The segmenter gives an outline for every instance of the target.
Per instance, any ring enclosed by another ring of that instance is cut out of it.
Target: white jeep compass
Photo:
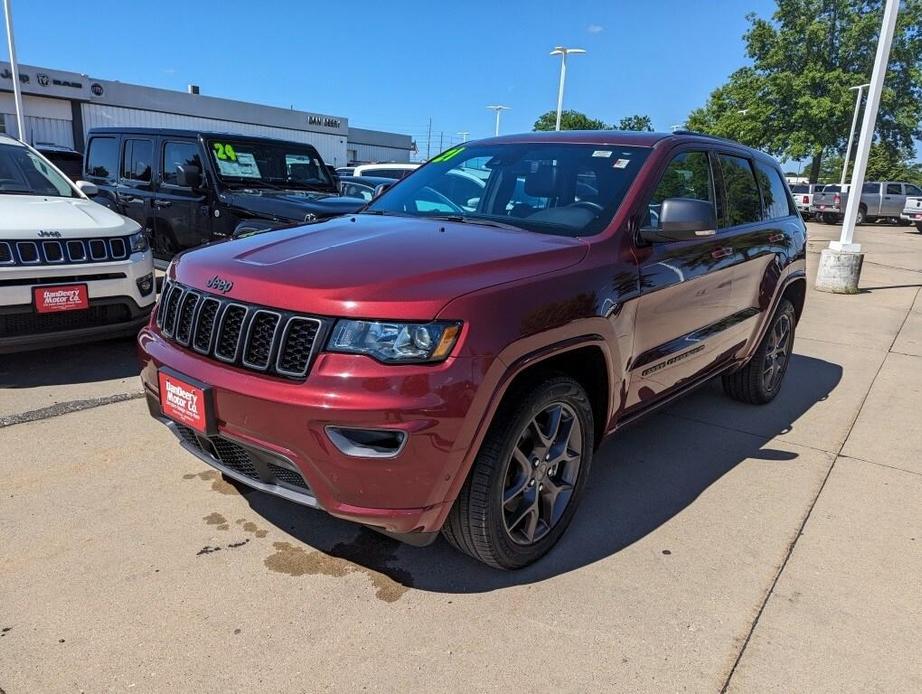
[[[75,186],[36,150],[12,138],[0,135],[0,354],[93,339],[134,335],[147,319],[156,297],[152,257],[146,238],[138,224],[86,198],[95,186],[81,181]]]

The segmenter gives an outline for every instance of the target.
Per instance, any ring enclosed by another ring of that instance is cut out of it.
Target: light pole
[[[461,136],[462,140],[462,142],[466,142],[469,134],[470,134],[469,131],[460,131],[456,133],[457,135]]]
[[[510,107],[502,105],[491,105],[486,107],[487,109],[495,111],[495,135],[498,136],[500,132],[500,120],[501,112],[505,110],[510,110]]]
[[[12,12],[10,4],[10,0],[4,0],[4,7],[11,69],[19,139],[24,142],[25,134],[21,86],[19,78],[18,64],[16,58],[14,36],[12,21]]]
[[[844,158],[843,167],[840,181],[840,185],[844,185],[845,183],[848,164],[851,153],[854,135],[856,129],[862,96],[863,89],[870,86],[869,82],[861,85],[850,87],[850,90],[857,90],[856,100],[852,123]]]
[[[569,48],[561,46],[556,46],[550,53],[550,55],[561,55],[561,62],[558,95],[555,130],[559,132],[561,124],[561,119],[566,72],[567,56],[570,54],[585,54],[587,50],[578,48]]]
[[[860,132],[855,160],[840,239],[829,243],[829,248],[822,250],[817,273],[816,288],[821,291],[852,294],[857,293],[863,259],[860,244],[853,243],[854,230],[861,200],[861,192],[868,162],[891,47],[901,0],[886,0],[879,39]]]

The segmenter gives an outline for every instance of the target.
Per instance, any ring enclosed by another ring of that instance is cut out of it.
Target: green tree
[[[625,131],[653,131],[652,120],[648,115],[635,114],[628,116],[622,118],[614,128]]]
[[[599,130],[608,129],[609,127],[604,121],[593,119],[580,112],[569,110],[564,110],[561,114],[561,130]],[[555,129],[556,121],[556,110],[543,113],[535,123],[533,129],[536,131],[551,131]]]
[[[906,181],[922,186],[922,163],[912,161],[913,151],[894,147],[887,142],[874,142],[871,147],[865,180],[872,181]],[[841,179],[843,160],[841,155],[836,154],[823,158],[818,181],[822,183],[838,183]],[[854,159],[853,155],[848,169],[846,181],[850,182]],[[811,167],[807,166],[800,175],[808,176]]]
[[[884,0],[777,0],[777,9],[770,20],[748,14],[750,25],[744,37],[751,64],[731,74],[727,83],[713,91],[704,107],[692,111],[687,122],[690,129],[732,138],[787,159],[812,159],[809,176],[815,182],[821,173],[823,156],[843,152],[851,123],[855,94],[849,87],[869,81],[881,23]],[[922,118],[922,0],[902,0],[876,127],[877,138],[900,152],[912,147],[913,137],[919,137]]]

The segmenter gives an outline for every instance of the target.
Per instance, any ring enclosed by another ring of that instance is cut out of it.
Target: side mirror
[[[179,165],[176,167],[177,173],[177,184],[181,186],[188,187],[194,190],[201,187],[202,181],[202,177],[200,169],[193,165]]]
[[[394,185],[394,183],[383,183],[375,186],[372,200],[377,198]]]
[[[650,242],[680,241],[716,235],[717,222],[713,203],[696,199],[684,198],[668,198],[662,201],[659,213],[659,228],[641,228],[640,233],[642,238]]]
[[[88,197],[92,197],[97,195],[99,191],[97,185],[91,182],[83,180],[78,180],[75,184],[76,188]]]

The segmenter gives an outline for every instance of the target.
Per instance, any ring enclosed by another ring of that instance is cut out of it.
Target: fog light
[[[403,431],[388,429],[357,429],[332,426],[327,426],[325,430],[332,443],[343,453],[352,457],[379,458],[391,458],[398,455],[406,442],[407,434]]]
[[[152,272],[136,280],[136,283],[139,291],[142,296],[148,296],[154,290],[154,276]]]

